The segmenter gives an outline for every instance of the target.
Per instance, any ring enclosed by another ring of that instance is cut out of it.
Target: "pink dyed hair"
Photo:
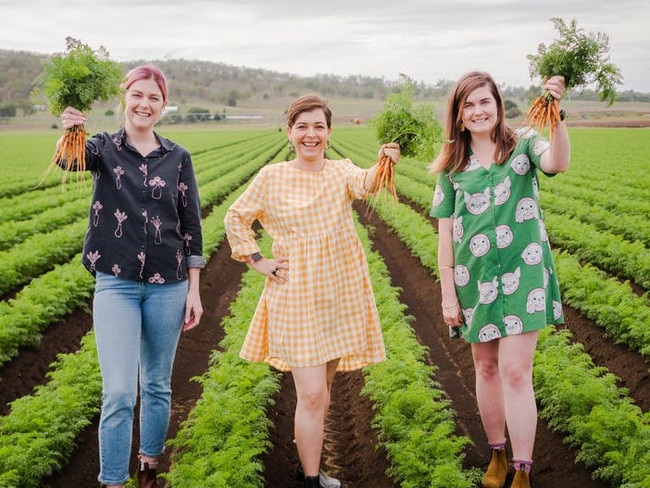
[[[160,90],[163,97],[163,101],[167,101],[168,93],[167,82],[164,74],[158,67],[152,64],[145,64],[131,69],[126,75],[121,87],[126,92],[135,81],[143,80],[154,79]]]

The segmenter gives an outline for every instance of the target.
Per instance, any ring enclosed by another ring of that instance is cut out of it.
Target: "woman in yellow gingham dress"
[[[248,188],[228,210],[225,220],[228,239],[234,260],[245,261],[268,278],[240,354],[242,358],[256,362],[265,361],[281,371],[291,371],[296,385],[297,398],[295,434],[305,486],[340,487],[340,482],[319,472],[324,420],[329,402],[332,381],[336,371],[348,371],[385,360],[384,345],[365,255],[354,226],[351,207],[353,200],[367,197],[374,186],[375,167],[368,170],[357,167],[349,160],[327,160],[324,154],[331,132],[331,112],[325,101],[314,95],[306,95],[293,102],[287,113],[287,135],[296,152],[296,159],[266,166],[258,174]],[[262,258],[251,226],[257,219],[273,240],[272,258]],[[382,146],[379,154],[389,156],[395,163],[399,158],[399,147],[393,143]]]

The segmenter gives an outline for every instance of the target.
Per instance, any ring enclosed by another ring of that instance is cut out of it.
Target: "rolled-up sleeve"
[[[181,230],[187,241],[189,250],[186,257],[187,261],[187,268],[201,268],[205,267],[205,260],[202,254],[203,248],[201,210],[198,188],[190,154],[186,153],[182,159],[182,163],[178,187],[179,193],[179,214],[181,225]]]

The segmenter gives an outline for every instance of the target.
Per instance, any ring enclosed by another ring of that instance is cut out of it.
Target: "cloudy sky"
[[[549,44],[558,36],[550,18],[576,19],[585,32],[603,32],[610,37],[610,58],[622,71],[624,83],[620,88],[650,93],[650,0],[332,0],[316,2],[299,0],[0,0],[0,48],[45,53],[59,52],[65,50],[65,38],[70,35],[94,47],[105,46],[114,60],[196,59],[305,75],[327,74],[342,75],[363,75],[395,80],[403,73],[418,81],[433,84],[440,80],[452,80],[472,69],[488,70],[500,84],[526,87],[540,82],[529,77],[527,54],[535,54],[539,43]]]

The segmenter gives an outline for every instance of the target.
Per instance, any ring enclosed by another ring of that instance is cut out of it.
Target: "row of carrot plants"
[[[37,233],[9,249],[0,253],[0,262],[4,263],[0,270],[0,295],[4,294],[49,270],[55,265],[64,263],[81,250],[87,224],[85,215],[79,215],[78,219],[74,222],[46,233]],[[212,160],[198,162],[196,166],[197,181],[217,181],[220,176],[236,168],[244,168],[256,162],[261,154],[265,157],[259,140],[252,140],[235,152],[229,147],[227,161],[214,165]],[[275,142],[278,151],[281,145],[276,134],[270,133]],[[205,200],[206,188],[202,185],[200,189],[201,197]]]
[[[52,133],[40,134],[0,134],[3,149],[2,156],[3,165],[7,165],[11,170],[1,172],[3,176],[0,182],[0,204],[4,204],[6,198],[27,193],[33,194],[34,187],[38,184],[51,157],[57,140],[61,133]],[[191,150],[193,156],[199,156],[205,151],[223,150],[251,139],[251,130],[224,130],[217,132],[186,131],[173,134],[173,139]],[[36,187],[38,191],[61,188],[60,179],[51,175]],[[75,184],[71,184],[71,188],[75,188]],[[267,135],[272,136],[270,130]],[[92,129],[88,130],[93,133]]]
[[[7,417],[0,419],[0,433],[11,432],[16,436],[9,439],[7,444],[1,447],[5,464],[0,471],[5,475],[4,482],[11,487],[15,481],[18,486],[38,486],[38,480],[60,466],[65,460],[67,453],[73,444],[75,436],[80,428],[88,422],[88,417],[78,418],[76,422],[67,422],[65,415],[65,407],[57,400],[56,393],[49,393],[58,389],[62,386],[51,382],[32,397],[26,397],[21,400],[22,409],[16,409],[12,407],[12,413]],[[453,430],[453,424],[450,420],[451,414],[445,407],[444,402],[440,404],[436,403],[432,410],[437,414],[429,413],[432,417],[432,421],[439,423],[438,432],[444,438],[432,443],[429,449],[447,450],[454,466],[462,459],[458,451],[467,440],[457,439],[447,434]],[[63,357],[71,356],[86,357],[87,365],[92,365],[95,375],[89,374],[83,376],[89,381],[85,389],[76,377],[74,383],[79,394],[98,386],[96,359],[88,356],[88,350],[85,354],[81,352],[76,355],[68,355]],[[413,393],[405,398],[397,401],[397,406],[401,408],[408,408],[408,412],[402,415],[406,418],[413,419],[412,414],[414,410],[432,408],[425,399],[424,405],[416,408],[409,399],[418,398],[440,397],[441,393],[424,395]],[[404,449],[398,438],[397,431],[385,436],[388,450],[392,444],[395,455],[401,455],[406,459],[410,457]],[[35,419],[34,413],[42,408],[47,408],[51,413],[50,421],[38,425],[42,430],[34,429]],[[449,473],[449,467],[433,467],[427,468],[436,472],[435,479],[444,474],[443,479],[468,477],[468,475]],[[399,432],[419,432],[419,436],[414,439],[410,439],[411,448],[421,453],[422,430],[405,428]],[[430,372],[419,373],[425,384],[421,385],[411,379],[405,382],[414,386],[430,388]],[[13,451],[10,445],[33,446],[39,445],[44,448],[40,451],[33,449],[29,450]],[[383,421],[393,425],[401,425],[390,415],[385,415]],[[220,223],[223,219],[223,215],[216,211],[209,218]],[[75,397],[67,401],[80,405],[87,405],[83,398]],[[381,387],[377,388],[375,392],[381,392],[385,397],[387,390],[384,379]],[[95,395],[95,403],[89,406],[87,412],[92,413],[96,412],[97,406],[97,399]],[[63,407],[62,411],[51,405],[43,407],[43,402],[49,401]],[[66,377],[65,366],[55,369],[55,373]],[[409,479],[411,479],[413,469],[402,463],[401,470],[407,469]],[[219,207],[223,209],[229,205],[236,194],[234,194]],[[404,371],[418,375],[418,368],[409,367]],[[27,472],[35,461],[39,464],[40,469]],[[433,459],[437,459],[439,463],[443,463],[444,457],[438,452]],[[403,486],[449,486],[444,484],[438,485],[415,484]],[[62,432],[53,432],[50,427],[55,425],[61,428]],[[205,240],[212,242],[218,242],[216,236],[212,235]],[[220,178],[218,182],[220,187],[226,187],[224,178]],[[53,442],[32,442],[38,439],[53,439]],[[67,412],[77,418],[79,409]],[[402,338],[394,342],[397,344],[404,344],[408,342]],[[231,466],[233,465],[230,456],[225,456]],[[392,372],[389,377],[401,378]],[[79,370],[84,369],[78,365],[74,365],[75,369]],[[457,486],[469,486],[465,484],[453,483]],[[69,425],[70,429],[66,430],[61,427]],[[399,468],[396,468],[396,476],[399,476]],[[240,416],[241,409],[234,412]],[[21,465],[20,460],[29,461]],[[84,342],[91,342],[92,339],[85,339]],[[182,486],[187,486],[185,478]],[[429,457],[425,451],[424,458]],[[33,408],[39,404],[41,408]],[[422,421],[422,413],[418,418]],[[58,449],[52,449],[56,444]],[[374,390],[369,386],[369,391]],[[59,362],[63,365],[63,359]],[[90,332],[89,337],[93,338]],[[216,218],[211,217],[216,214]]]
[[[650,479],[650,466],[647,448],[650,442],[650,415],[641,411],[629,398],[626,390],[616,387],[616,378],[601,367],[596,367],[580,345],[569,343],[570,332],[555,333],[550,327],[540,338],[540,346],[537,351],[535,380],[538,398],[543,406],[541,415],[549,419],[549,425],[566,436],[567,441],[578,450],[577,459],[593,469],[593,476],[604,480],[615,486],[644,487]],[[437,235],[432,225],[424,215],[425,209],[417,211],[406,205],[380,201],[375,210],[392,228],[432,274],[436,273],[436,259]],[[575,287],[576,292],[587,280],[584,269],[577,260],[564,253],[560,256],[556,253],[559,263],[558,272],[562,281],[568,281],[564,275],[568,269],[584,278]],[[636,341],[648,328],[643,323],[638,327],[629,326],[637,332]],[[409,178],[397,176],[397,190],[401,193],[405,190],[402,181]],[[369,159],[370,151],[360,151],[356,156],[361,161]],[[637,309],[647,306],[647,301],[635,296],[639,300]],[[355,147],[350,139],[349,146],[338,139],[336,146]],[[587,303],[597,302],[598,298],[586,296]],[[647,341],[645,346],[636,346],[647,354]],[[422,200],[408,193],[408,199]],[[629,298],[633,294],[629,289],[624,295]],[[626,443],[619,443],[622,437],[626,437]],[[349,151],[341,151],[348,156],[352,156]],[[647,321],[647,316],[635,317]],[[625,333],[619,330],[621,339]]]
[[[622,423],[628,426],[630,431],[634,431],[629,444],[621,455],[615,461],[610,461],[614,457],[608,445],[603,439],[616,439],[621,435],[617,430],[617,425],[611,426],[607,423],[609,430],[602,434],[601,438],[593,441],[594,434],[590,424],[584,420],[585,415],[579,413],[571,417],[572,421],[570,431],[574,433],[569,435],[581,440],[575,447],[585,446],[580,453],[585,452],[583,461],[588,465],[596,467],[595,475],[618,483],[628,483],[624,486],[643,486],[639,480],[647,479],[647,473],[643,475],[643,471],[634,470],[632,465],[636,462],[645,463],[645,467],[649,465],[647,459],[639,457],[641,452],[648,452],[647,447],[647,428],[648,420],[641,417],[634,407],[625,411],[621,410],[620,417],[626,421]],[[580,397],[585,399],[584,406],[595,405],[595,400],[602,399],[606,399],[609,403],[601,407],[601,403],[597,403],[599,412],[607,414],[616,407],[616,414],[619,414],[618,410],[620,405],[611,406],[617,401],[609,401],[610,397],[614,399],[619,398],[622,403],[628,402],[621,391],[610,387],[612,379],[597,368],[592,365],[587,365],[588,361],[583,358],[579,360],[575,358],[572,354],[567,354],[567,345],[559,346],[553,351],[558,351],[558,356],[562,357],[566,356],[574,358],[573,362],[579,365],[582,369],[573,373],[578,379],[582,373],[586,379],[592,374],[597,381],[600,378],[606,378],[604,387],[599,390],[595,387],[591,381],[583,381],[584,384],[590,384],[589,390],[599,391],[596,396],[588,395],[588,391]],[[428,266],[432,273],[435,271],[435,253],[430,252],[435,250],[435,231],[424,216],[420,214],[417,218],[412,217],[413,221],[421,220],[420,224],[416,224],[410,223],[408,229],[400,234],[405,241],[410,235],[411,241],[412,251],[419,256],[425,266]],[[414,201],[420,201],[425,203],[419,205],[425,210],[430,201],[432,188],[429,183],[425,184],[419,182],[414,178],[410,178],[404,177],[404,173],[410,171],[412,175],[416,175],[420,168],[415,165],[409,164],[408,161],[402,161],[398,167],[399,176],[398,179],[398,188],[401,193],[405,193]],[[411,213],[403,214],[399,214],[395,207],[390,206],[380,211],[382,216],[388,221],[392,218],[398,221],[393,223],[396,229],[406,226],[409,219],[406,215],[412,215]],[[547,400],[548,404],[553,406],[544,409],[544,411],[557,411],[563,408],[569,412],[573,412],[571,401],[571,394],[562,398],[563,389],[559,391],[560,400]],[[369,161],[376,155],[376,144],[374,144],[371,152],[366,152],[358,158],[359,161]],[[45,469],[55,469],[60,458],[54,463],[51,461],[42,463]],[[7,476],[16,476],[16,471],[12,469],[5,470],[5,466],[0,466],[0,473],[8,473]],[[210,186],[220,186],[223,182],[222,178],[217,177]],[[547,384],[555,386],[565,377],[559,378],[554,378]],[[27,443],[31,442],[39,437],[27,432],[25,439],[30,439]],[[2,429],[4,425],[10,425],[4,423],[4,417],[0,421],[0,440],[4,437]],[[595,461],[591,459],[597,455],[600,455],[609,461]],[[1,450],[5,447],[0,447],[0,459],[4,459],[6,451]],[[639,450],[632,452],[634,446],[640,446],[641,449],[645,448],[645,451]],[[34,419],[27,422],[32,426],[39,423]],[[201,184],[202,191],[210,192],[206,188],[209,186]],[[544,402],[546,398],[553,398],[550,394],[542,397],[541,401]],[[558,264],[558,273],[564,272],[561,264]],[[22,440],[12,439],[11,443],[18,444]],[[401,449],[397,443],[396,453],[402,453]],[[358,142],[358,133],[355,134],[355,146]],[[27,456],[28,461],[34,462],[35,458]],[[575,393],[575,386],[571,385],[571,389],[571,393]],[[592,425],[596,420],[601,421],[600,418],[591,419]],[[425,376],[430,379],[430,370]],[[51,408],[50,403],[46,406],[40,408]],[[352,156],[348,150],[344,154]],[[376,278],[373,272],[373,284]],[[417,196],[412,196],[413,189],[417,190],[413,194]],[[544,356],[541,359],[537,358],[537,362],[543,360]],[[557,418],[551,414],[550,419]],[[12,405],[12,416],[15,410]],[[400,171],[402,167],[406,170],[404,172]],[[73,438],[75,435],[65,434]],[[582,268],[577,262],[577,268]],[[561,370],[562,368],[555,367],[556,370]],[[404,210],[399,206],[400,212]],[[0,327],[0,332],[2,331],[4,327]],[[400,477],[396,471],[395,476]],[[551,336],[556,338],[556,333]],[[337,145],[339,139],[335,139]],[[547,357],[553,357],[550,353]],[[228,457],[224,453],[219,454]],[[428,190],[428,195],[424,195]],[[545,345],[548,340],[544,340]],[[30,410],[29,407],[24,410]],[[6,486],[15,486],[9,484]],[[354,156],[353,159],[358,160]],[[418,214],[410,210],[414,214]],[[540,345],[540,353],[542,348]],[[384,386],[382,390],[386,390]],[[56,399],[53,403],[57,403]],[[51,435],[49,433],[44,436]],[[593,457],[590,453],[594,453]],[[169,475],[173,476],[173,472]],[[421,437],[419,442],[422,442]],[[423,396],[419,394],[418,397]],[[624,475],[626,478],[622,479]]]
[[[625,389],[616,386],[616,378],[601,367],[596,367],[580,345],[569,345],[570,332],[566,331],[561,332],[562,339],[551,333],[555,329],[549,328],[547,332],[541,335],[536,356],[535,383],[537,396],[542,405],[541,416],[548,419],[551,427],[565,436],[566,441],[579,451],[576,461],[581,461],[594,470],[592,476],[607,481],[614,486],[644,488],[650,478],[650,466],[647,448],[650,444],[650,416],[632,403]],[[399,204],[397,208],[385,202],[379,204],[376,209],[381,218],[392,228],[432,274],[436,273],[437,266],[435,253],[430,244],[437,242],[437,236],[427,219],[407,205]],[[627,440],[623,443],[619,442],[623,435]],[[561,359],[563,364],[555,364]]]
[[[620,236],[629,241],[641,241],[646,248],[650,248],[650,223],[644,215],[638,212],[632,213],[622,213],[604,206],[597,201],[591,203],[592,194],[587,190],[577,195],[571,190],[560,193],[556,191],[550,191],[543,188],[541,193],[545,208],[553,213],[567,215],[587,224],[592,224],[597,230],[604,230]]]
[[[50,381],[36,389],[33,395],[23,397],[13,402],[9,414],[0,418],[0,487],[40,487],[42,479],[64,466],[74,448],[76,437],[98,412],[101,398],[101,382],[94,344],[94,335],[91,330],[82,340],[81,347],[76,353],[60,355],[48,375]],[[10,332],[12,322],[22,317],[16,311],[22,306],[29,309],[20,311],[27,320],[43,315],[42,325],[45,326],[54,319],[47,315],[48,299],[65,303],[69,288],[81,290],[81,295],[86,299],[92,292],[92,276],[76,261],[56,269],[64,287],[46,280],[56,272],[48,273],[37,280],[43,280],[43,286],[36,290],[37,297],[28,296],[32,286],[20,292],[10,305],[20,305],[6,314],[1,314],[0,333]],[[265,153],[213,181],[206,181],[202,187],[203,205],[222,200],[245,181],[283,147],[278,138],[268,140],[265,146]],[[233,202],[227,199],[206,218],[205,249],[207,256],[214,250],[219,237],[208,229],[219,227],[214,224],[223,220],[225,209]],[[78,300],[74,303],[68,303],[67,313],[82,305]],[[24,339],[27,329],[21,329],[17,335]],[[31,341],[38,341],[38,333],[33,333]],[[51,296],[56,290],[60,290],[60,296]]]
[[[0,283],[1,294],[13,289],[19,284],[30,282],[17,292],[13,299],[0,302],[0,365],[16,355],[19,347],[37,343],[41,332],[53,321],[59,319],[85,302],[92,292],[92,277],[79,265],[80,256],[74,254],[80,251],[86,224],[84,216],[76,224],[78,234],[75,239],[64,233],[62,239],[52,242],[52,235],[62,235],[61,231],[55,230],[48,234],[36,234],[27,240],[29,245],[19,244],[0,254],[2,279]],[[223,169],[209,180],[199,177],[202,205],[206,206],[222,198],[244,181],[269,159],[269,155],[277,153],[284,145],[284,139],[277,136],[269,140],[263,152],[258,145],[258,139],[253,137],[250,142],[255,149],[255,155],[248,158],[242,156],[231,164],[228,155],[230,147],[224,147],[222,156],[227,163],[221,163],[215,166]],[[54,259],[64,252],[68,254],[66,259]],[[197,166],[202,166],[199,156]],[[5,282],[14,286],[5,287]],[[231,175],[225,177],[229,170]]]
[[[650,307],[647,294],[639,296],[628,283],[623,281],[621,276],[603,270],[595,263],[589,263],[586,252],[579,256],[566,251],[562,252],[555,251],[561,285],[565,302],[602,327],[616,340],[650,358]],[[417,206],[423,215],[427,215],[431,202],[433,176],[428,174],[423,164],[405,158],[396,167],[397,172],[396,183],[398,192]],[[372,145],[371,135],[358,130],[338,131],[339,137],[336,141],[335,147],[361,161],[366,161],[376,150]],[[550,212],[546,212],[547,228],[550,238],[569,226],[558,217]],[[418,179],[414,179],[418,173],[422,176]]]
[[[386,267],[378,254],[370,250],[370,242],[365,229],[357,225],[367,253],[387,350],[388,361],[364,369],[365,384],[363,392],[373,400],[376,411],[372,424],[378,429],[380,442],[387,451],[391,466],[390,473],[404,488],[473,487],[479,473],[462,470],[463,448],[470,440],[456,435],[453,414],[438,385],[431,379],[435,369],[425,364],[424,349],[418,342],[398,297],[399,291],[391,285]],[[252,487],[264,486],[263,467],[259,458],[270,446],[268,440],[269,423],[266,412],[278,387],[278,375],[264,364],[250,364],[240,359],[238,354],[264,283],[264,277],[253,271],[248,271],[244,276],[241,289],[231,307],[231,314],[222,321],[226,336],[221,344],[222,352],[215,352],[209,370],[199,379],[204,389],[201,397],[171,444],[175,449],[172,471],[166,475],[172,486],[229,488],[233,486]],[[268,238],[263,245],[270,247]]]
[[[40,176],[47,163],[43,158],[47,158],[55,145],[44,145],[50,139],[45,139],[40,147],[36,144],[42,157],[25,163],[25,167],[30,168],[29,172],[11,178],[13,167],[8,171],[1,167],[2,180],[0,184],[0,205],[3,209],[0,219],[0,224],[13,223],[41,217],[43,212],[76,202],[77,206],[87,212],[87,208],[90,188],[89,180],[82,184],[68,183],[64,189],[60,184],[60,171],[54,171],[39,185]],[[197,179],[202,168],[211,168],[218,167],[220,157],[226,154],[233,157],[253,156],[258,147],[264,147],[265,141],[278,139],[278,134],[273,132],[251,134],[251,131],[221,132],[214,136],[203,133],[180,133],[179,138],[195,141],[202,149],[192,151]],[[10,191],[1,192],[2,184],[7,179],[11,180]],[[202,140],[209,141],[213,140],[212,147],[208,148],[198,143]],[[5,228],[1,227],[4,235]],[[9,156],[3,155],[3,159]]]

